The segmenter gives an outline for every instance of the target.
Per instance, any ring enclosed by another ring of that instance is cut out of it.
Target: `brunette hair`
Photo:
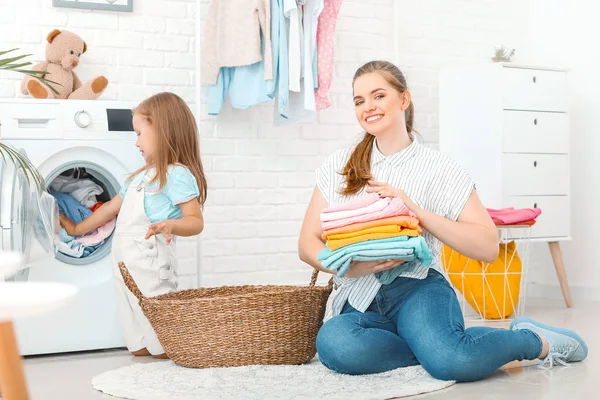
[[[372,179],[370,168],[372,148],[373,148],[375,137],[366,131],[363,138],[357,145],[343,169],[341,173],[345,179],[345,186],[341,191],[341,195],[350,195],[358,193],[367,185],[369,180]],[[353,85],[358,78],[366,74],[376,72],[386,79],[388,83],[400,93],[402,93],[408,89],[405,77],[398,67],[391,63],[386,61],[371,61],[360,67],[355,73],[353,80]],[[409,106],[405,111],[406,129],[409,134],[413,132],[414,110],[412,99]]]

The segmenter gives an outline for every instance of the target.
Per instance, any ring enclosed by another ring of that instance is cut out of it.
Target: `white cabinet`
[[[548,241],[567,306],[571,303],[558,241],[570,239],[570,163],[567,71],[555,68],[526,66],[506,63],[488,63],[477,65],[444,69],[440,72],[439,95],[439,150],[452,156],[468,171],[475,181],[478,194],[487,208],[540,208],[542,212],[532,230],[532,238],[536,241]]]
[[[533,239],[554,240],[570,238],[570,208],[569,132],[567,108],[567,84],[565,71],[549,68],[537,68],[507,64],[483,64],[481,65],[442,70],[440,77],[440,150],[449,154],[465,167],[475,180],[479,195],[487,208],[520,207],[534,208],[536,204],[542,209],[536,228],[532,231]],[[552,226],[558,222],[551,220],[559,210],[563,226],[559,230]],[[558,204],[564,205],[560,210],[542,207],[554,207]]]

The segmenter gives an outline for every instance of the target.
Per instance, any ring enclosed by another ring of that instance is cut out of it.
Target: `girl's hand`
[[[155,235],[161,234],[161,233],[165,236],[167,246],[172,240],[172,232],[173,228],[170,220],[166,220],[155,224],[151,224],[148,229],[148,231],[145,237],[146,240]]]
[[[67,233],[68,235],[73,236],[78,236],[77,233],[77,224],[76,224],[71,220],[64,216],[64,215],[60,214],[59,216],[60,220],[60,224]]]
[[[382,197],[397,197],[401,199],[410,210],[416,214],[419,209],[419,207],[408,197],[404,191],[393,187],[384,182],[370,181],[368,182],[370,187],[366,189],[366,193],[378,193]]]
[[[365,262],[355,261],[351,262],[350,267],[346,274],[343,276],[350,278],[355,278],[366,275],[387,270],[392,269],[404,263],[404,260],[384,260],[382,261],[369,261]]]

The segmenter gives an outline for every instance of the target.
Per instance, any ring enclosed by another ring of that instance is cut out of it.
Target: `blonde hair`
[[[134,114],[141,116],[152,126],[155,134],[155,144],[156,154],[153,155],[152,164],[156,172],[150,183],[159,182],[159,192],[165,187],[167,179],[167,171],[169,166],[179,164],[187,167],[196,179],[199,191],[198,202],[203,207],[207,196],[207,184],[200,155],[198,128],[194,117],[189,107],[179,96],[169,92],[163,92],[152,96],[140,103],[138,107],[133,110]],[[149,167],[148,165],[132,173],[129,177],[129,181]]]

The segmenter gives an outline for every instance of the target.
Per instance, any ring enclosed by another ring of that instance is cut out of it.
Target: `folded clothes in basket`
[[[536,219],[541,213],[541,209],[537,208],[526,208],[516,209],[512,207],[500,209],[487,209],[490,216],[496,225],[510,225],[514,224],[533,225]]]

